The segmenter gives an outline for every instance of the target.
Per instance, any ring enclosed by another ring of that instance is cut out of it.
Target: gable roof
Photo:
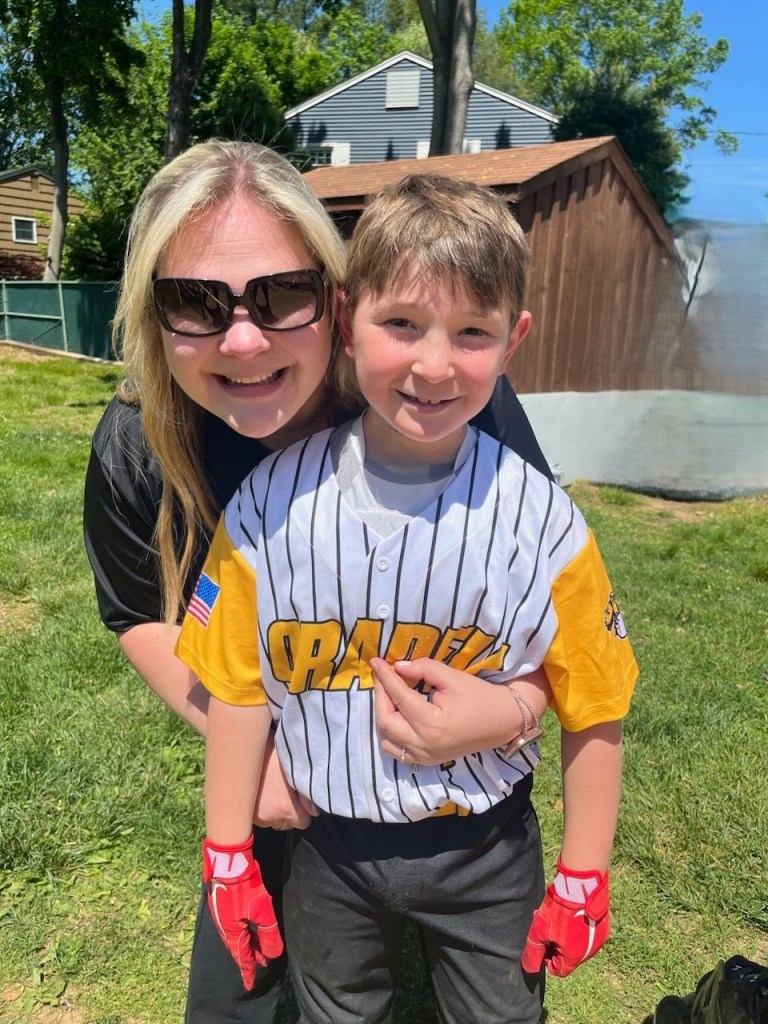
[[[345,82],[335,86],[287,111],[284,116],[286,120],[302,113],[320,103],[351,88],[375,74],[385,70],[402,61],[407,60],[431,72],[434,70],[431,62],[409,51],[402,51],[370,68]],[[559,118],[550,112],[505,93],[475,81],[473,89],[486,94],[525,111],[536,115],[553,124],[558,123]]]
[[[500,193],[521,198],[598,161],[610,159],[657,237],[677,256],[670,229],[614,135],[594,138],[422,159],[401,159],[382,162],[318,168],[305,172],[303,176],[314,192],[325,204],[329,211],[361,211],[378,191],[410,174],[433,173],[466,179],[493,188]]]
[[[21,168],[13,169],[0,172],[0,182],[14,180],[20,177],[35,174],[44,177],[53,182],[54,179],[52,175],[35,165],[28,165]]]

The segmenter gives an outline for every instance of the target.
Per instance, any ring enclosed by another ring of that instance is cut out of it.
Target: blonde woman
[[[247,473],[272,451],[351,416],[329,382],[328,367],[338,338],[333,316],[335,292],[345,277],[345,247],[328,215],[297,172],[285,159],[259,144],[213,141],[192,147],[156,173],[140,199],[132,221],[114,332],[124,356],[124,380],[95,432],[85,488],[85,539],[103,620],[142,679],[174,711],[201,734],[206,732],[208,696],[194,675],[173,654],[181,619],[205,558],[217,516]],[[272,1024],[284,965],[278,957],[259,970],[254,989],[248,992],[215,927],[205,897],[201,900],[191,963],[186,1024]],[[305,806],[287,784],[270,745],[254,817],[264,880],[279,909],[285,830],[307,828],[315,808]],[[483,428],[547,473],[547,466],[520,405],[503,377],[478,420]]]

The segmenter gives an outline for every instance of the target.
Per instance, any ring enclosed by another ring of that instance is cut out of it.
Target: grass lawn
[[[99,620],[81,536],[81,494],[91,433],[115,386],[110,366],[35,355],[0,345],[0,971],[0,1021],[12,1024],[174,1024],[181,1021],[198,883],[202,811],[202,745],[135,677]],[[675,503],[579,483],[569,489],[597,533],[640,665],[641,676],[626,727],[625,789],[612,874],[615,930],[606,950],[568,979],[547,982],[547,1024],[627,1024],[641,1021],[665,992],[685,993],[720,959],[737,953],[768,964],[768,496],[717,504]],[[556,722],[549,715],[534,797],[542,823],[548,871],[554,866],[561,825]],[[433,1024],[414,942],[406,950],[404,983],[398,998],[397,1024]]]

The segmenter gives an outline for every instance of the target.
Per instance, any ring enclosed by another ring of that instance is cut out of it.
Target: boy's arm
[[[619,809],[623,760],[622,721],[597,724],[581,732],[561,731],[564,820],[561,862],[573,870],[584,871],[596,869],[603,874],[608,871]]]
[[[206,827],[208,840],[218,844],[237,844],[251,836],[254,806],[271,723],[271,715],[267,704],[251,706],[232,706],[211,695],[209,699],[206,746],[205,791]]]
[[[556,875],[539,909],[535,911],[521,963],[525,972],[536,973],[544,964],[552,975],[565,976],[594,955],[606,941],[610,932],[609,864],[618,815],[622,772],[622,722],[616,721],[597,724],[580,732],[561,731],[564,816],[563,842]]]
[[[263,884],[259,865],[253,854],[252,815],[272,717],[267,705],[236,707],[210,696],[206,740],[206,770],[205,793],[207,836],[203,843],[203,876],[208,892],[208,904],[217,930],[239,968],[245,988],[250,989],[255,984],[257,968],[283,953],[283,945],[271,900]]]

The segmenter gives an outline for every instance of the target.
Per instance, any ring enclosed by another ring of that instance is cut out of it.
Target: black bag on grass
[[[704,975],[698,983],[694,992],[683,997],[672,995],[665,996],[659,1003],[653,1015],[647,1017],[642,1024],[768,1024],[768,968],[739,956],[735,956],[724,962],[720,961],[715,969]]]

